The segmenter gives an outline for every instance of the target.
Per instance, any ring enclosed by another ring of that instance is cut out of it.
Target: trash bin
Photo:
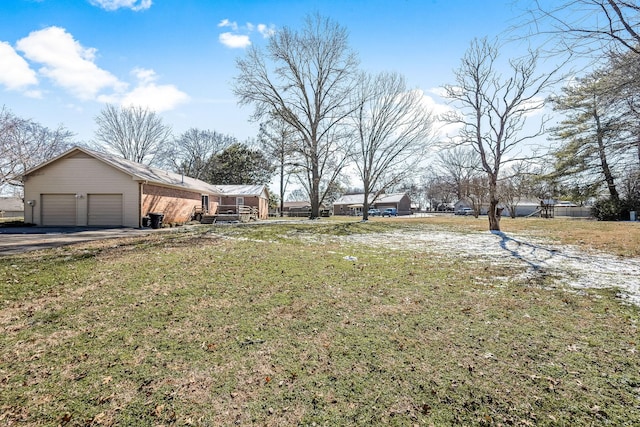
[[[149,216],[145,216],[143,217],[142,218],[142,227],[149,227],[150,225],[150,218]]]
[[[150,219],[150,225],[152,229],[157,229],[162,227],[163,214],[159,213],[149,213],[148,215]]]

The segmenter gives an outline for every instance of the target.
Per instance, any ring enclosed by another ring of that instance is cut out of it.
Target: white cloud
[[[535,96],[526,102],[525,102],[520,106],[522,110],[527,110],[525,113],[525,117],[532,117],[544,114],[545,98],[539,96]]]
[[[238,30],[238,26],[236,22],[232,22],[228,20],[230,19],[223,19],[218,25],[218,27],[229,27],[233,30],[236,31]]]
[[[423,102],[433,114],[435,119],[434,125],[436,132],[439,137],[444,137],[448,135],[456,134],[461,127],[459,124],[452,124],[442,120],[443,116],[448,114],[455,113],[456,110],[446,103],[440,102],[433,97],[427,94],[428,93],[435,95],[438,98],[444,98],[445,94],[445,90],[441,87],[429,89],[426,93],[423,93]]]
[[[268,26],[264,24],[258,24],[257,28],[259,33],[265,38],[272,37],[275,33],[275,27],[272,25]]]
[[[138,11],[145,10],[150,8],[152,4],[152,0],[89,0],[92,5],[100,7],[108,11],[113,11],[117,10],[121,8],[128,8],[134,11]]]
[[[452,111],[451,107],[445,103],[440,103],[436,101],[433,97],[424,92],[420,90],[422,93],[422,99],[424,104],[431,110],[434,115],[441,115]],[[440,92],[436,89],[432,89],[427,92],[434,94],[441,96],[442,92]]]
[[[126,84],[120,81],[112,74],[98,67],[94,62],[96,49],[82,47],[65,29],[58,27],[49,27],[42,30],[32,32],[26,37],[18,41],[17,49],[25,54],[25,58],[44,65],[37,71],[49,78],[56,84],[68,90],[81,99],[93,99],[102,91],[106,89],[121,91],[126,88]]]
[[[128,90],[129,84],[125,83],[109,72],[98,67],[95,63],[97,50],[93,48],[85,48],[61,27],[50,27],[45,29],[33,32],[17,42],[17,51],[22,52],[29,61],[43,65],[38,70],[39,75],[44,76],[52,80],[54,84],[67,90],[81,100],[92,100],[130,106],[131,105],[142,106],[159,112],[170,110],[189,100],[189,96],[171,84],[157,84],[157,76],[154,70],[143,68],[134,68],[132,74],[136,80],[135,88]],[[42,97],[41,92],[28,87],[38,83],[38,75],[29,67],[29,63],[14,50],[8,43],[0,42],[0,85],[4,85],[11,89],[24,88],[25,97]]]
[[[38,99],[42,99],[43,97],[43,95],[41,91],[39,90],[28,90],[24,92],[24,95],[30,98]]]
[[[248,47],[251,43],[248,35],[241,35],[235,34],[228,32],[226,32],[219,35],[219,41],[224,45],[230,48],[244,48]]]
[[[125,94],[116,101],[114,97],[104,97],[100,100],[107,102],[117,102],[123,106],[138,106],[158,112],[168,111],[173,109],[178,105],[186,102],[190,99],[187,94],[181,91],[175,85],[160,85],[156,84],[157,77],[155,71],[149,69],[135,68],[132,72],[138,80],[138,85],[131,91]]]
[[[141,84],[148,84],[153,82],[157,79],[156,74],[154,70],[137,67],[132,70],[132,74],[136,77]]]
[[[30,68],[28,63],[15,51],[11,45],[5,42],[0,42],[0,85],[4,85],[11,90],[21,90],[33,85],[38,85],[38,80],[35,72]]]
[[[245,48],[251,45],[250,34],[257,31],[264,38],[272,37],[275,33],[275,26],[273,25],[259,24],[255,25],[251,23],[246,23],[245,27],[241,27],[235,22],[225,18],[217,26],[221,28],[230,28],[232,32],[225,32],[219,35],[219,41],[228,48]]]

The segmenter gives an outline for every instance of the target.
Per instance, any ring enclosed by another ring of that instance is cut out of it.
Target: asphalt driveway
[[[125,228],[103,228],[81,227],[0,227],[0,256],[12,255],[34,250],[58,247],[80,242],[113,238],[140,236],[147,235],[160,230]]]

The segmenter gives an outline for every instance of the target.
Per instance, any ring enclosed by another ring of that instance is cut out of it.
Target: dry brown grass
[[[529,218],[520,218],[512,219],[507,217],[502,219],[501,224],[502,232],[521,233],[544,237],[561,244],[575,245],[587,250],[597,250],[621,256],[640,257],[640,222],[608,222],[583,219],[575,219],[559,217],[551,219]],[[458,231],[470,230],[479,231],[488,230],[488,221],[485,215],[477,218],[466,216],[436,215],[428,218],[412,217],[401,218],[402,221],[431,224]],[[390,218],[380,219],[375,218],[374,221],[398,221],[398,218]]]
[[[579,293],[552,286],[554,278],[516,279],[523,268],[475,262],[450,254],[403,251],[344,244],[335,239],[312,240],[300,237],[387,232],[415,220],[418,228],[484,229],[486,222],[468,218],[376,219],[368,224],[336,220],[300,223],[201,228],[194,232],[88,243],[0,259],[0,424],[33,426],[286,425],[633,425],[639,423],[640,361],[637,356],[639,308],[622,304],[611,291],[586,290]],[[505,230],[543,235],[549,223],[505,221]],[[345,261],[344,255],[356,255],[358,262]]]

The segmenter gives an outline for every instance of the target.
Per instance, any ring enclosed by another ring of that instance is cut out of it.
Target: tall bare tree
[[[103,148],[121,155],[126,159],[136,162],[151,165],[161,165],[167,161],[167,155],[170,151],[172,139],[172,130],[170,126],[164,124],[161,117],[154,111],[147,108],[137,107],[118,107],[108,104],[95,119],[98,127],[95,133],[96,140],[103,145]]]
[[[532,182],[533,176],[532,167],[525,161],[513,163],[506,172],[506,176],[499,182],[498,190],[500,194],[500,198],[505,206],[508,210],[512,218],[516,218],[517,208],[523,198],[531,195],[532,191]]]
[[[533,0],[527,3],[524,26],[530,29],[529,35],[538,35],[548,36],[548,42],[554,45],[550,48],[555,51],[570,52],[577,55],[593,57],[595,53],[600,53],[603,58],[609,50],[626,51],[631,51],[640,56],[640,34],[638,25],[640,21],[640,4],[634,0],[565,0],[560,2],[554,1]]]
[[[443,181],[450,185],[452,193],[454,193],[458,200],[468,198],[470,189],[471,180],[481,172],[480,159],[476,151],[470,147],[464,146],[454,146],[454,147],[441,151],[438,155],[435,166],[439,171]]]
[[[500,231],[500,218],[497,209],[500,200],[497,186],[502,166],[507,162],[519,160],[517,155],[527,141],[542,135],[544,130],[544,120],[541,120],[537,129],[529,132],[524,129],[528,116],[541,110],[544,104],[543,92],[554,83],[554,72],[543,74],[536,74],[538,55],[534,51],[524,57],[508,61],[510,73],[509,77],[503,77],[497,68],[498,52],[498,43],[475,39],[461,61],[461,66],[454,72],[455,84],[444,86],[446,96],[457,110],[448,113],[442,118],[447,122],[461,127],[453,143],[468,144],[479,154],[482,169],[486,175],[488,182],[488,208],[489,230]]]
[[[410,173],[415,172],[418,165],[422,162],[433,139],[433,116],[424,102],[422,92],[408,89],[404,77],[396,73],[382,73],[376,76],[367,75],[363,77],[356,93],[355,103],[357,107],[352,115],[357,141],[354,151],[354,163],[363,185],[364,193],[363,220],[367,220],[369,204],[374,202],[378,195],[402,181]]]
[[[211,158],[237,142],[236,138],[213,131],[191,128],[182,134],[175,140],[173,149],[175,153],[170,157],[172,158],[173,168],[177,173],[183,173],[188,176],[199,179],[205,179],[209,172],[207,168]]]
[[[339,128],[353,108],[349,103],[349,95],[354,87],[358,62],[356,56],[349,47],[346,29],[328,19],[315,14],[307,17],[303,28],[299,32],[287,27],[278,30],[269,40],[266,52],[252,45],[245,56],[237,61],[239,75],[235,78],[234,91],[241,105],[254,105],[253,119],[259,120],[274,114],[295,129],[300,143],[297,151],[303,158],[299,165],[305,169],[305,184],[310,196],[312,218],[318,218],[321,203],[347,161],[347,150],[343,150],[344,136]]]
[[[25,171],[60,154],[72,146],[73,133],[61,126],[55,129],[50,129],[29,119],[24,119],[16,116],[11,112],[3,107],[0,111],[0,190],[7,186],[17,188],[22,188],[21,176]]]
[[[293,158],[295,154],[295,130],[288,124],[277,117],[274,117],[270,120],[266,121],[260,125],[260,131],[258,139],[263,150],[275,163],[279,178],[279,192],[280,216],[284,216],[284,200],[290,176],[287,172],[296,162]]]

